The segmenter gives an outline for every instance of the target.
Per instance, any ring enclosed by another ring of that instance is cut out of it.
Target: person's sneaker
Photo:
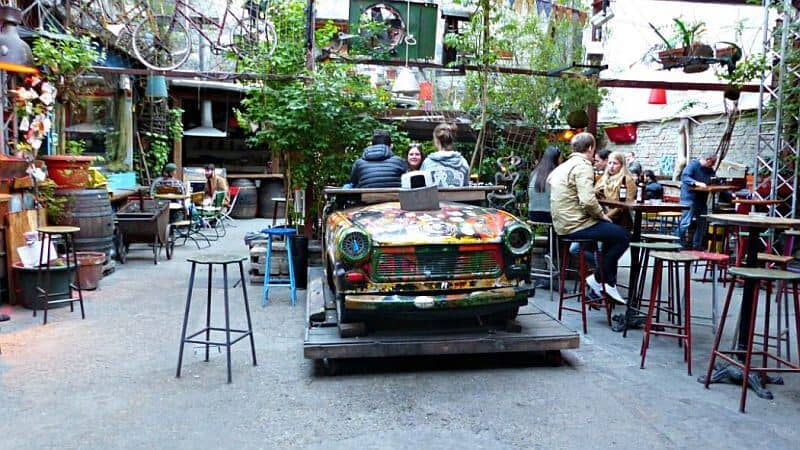
[[[613,300],[623,305],[627,303],[626,301],[618,291],[616,286],[612,286],[608,284],[605,284],[605,291],[608,296]]]
[[[10,317],[8,315],[0,313],[0,322],[6,321],[10,320]]]
[[[584,279],[591,292],[594,292],[598,297],[602,297],[602,287],[599,282],[596,281],[594,275],[590,275]]]

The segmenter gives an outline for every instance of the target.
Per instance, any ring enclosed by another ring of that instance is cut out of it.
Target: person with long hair
[[[433,139],[437,151],[431,154],[422,162],[421,169],[431,172],[431,176],[435,184],[441,187],[452,186],[467,186],[469,183],[469,165],[464,157],[453,148],[455,140],[455,130],[452,125],[445,123],[441,123],[434,128]]]
[[[406,158],[407,165],[408,167],[408,171],[414,171],[419,170],[425,158],[425,156],[419,143],[412,143],[409,147]]]
[[[633,175],[626,166],[625,155],[620,152],[612,152],[609,156],[605,172],[598,181],[595,186],[595,193],[599,199],[605,198],[611,200],[621,199],[620,194],[623,182],[627,192],[625,201],[630,202],[634,200],[636,193],[636,184]],[[606,211],[606,215],[611,219],[612,223],[619,225],[628,230],[632,229],[633,223],[629,212],[622,208],[611,208]]]
[[[529,203],[528,213],[530,220],[537,222],[548,223],[552,222],[550,206],[550,189],[547,183],[547,178],[553,170],[557,167],[561,160],[561,151],[555,146],[548,146],[545,150],[537,165],[531,173],[528,187]]]
[[[646,199],[649,200],[653,199],[656,200],[663,200],[663,186],[659,183],[657,178],[653,170],[644,170],[645,189]]]

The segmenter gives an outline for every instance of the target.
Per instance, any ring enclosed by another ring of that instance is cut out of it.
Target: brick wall
[[[662,122],[640,122],[637,131],[637,139],[635,143],[618,145],[609,141],[605,136],[601,144],[613,151],[628,152],[635,152],[644,169],[654,170],[657,175],[672,175],[665,171],[678,154],[681,136],[679,133],[680,119],[675,119]],[[757,141],[757,119],[755,111],[748,111],[739,117],[732,135],[726,161],[752,166],[755,156]],[[690,134],[689,153],[690,158],[695,158],[705,151],[712,151],[716,150],[727,125],[727,116],[719,115],[694,117],[698,123],[689,121]]]

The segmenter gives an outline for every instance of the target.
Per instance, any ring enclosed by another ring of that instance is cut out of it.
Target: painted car
[[[396,202],[379,203],[332,212],[326,219],[324,254],[328,281],[335,293],[341,323],[378,318],[423,318],[428,319],[477,317],[507,319],[515,317],[519,307],[525,305],[532,290],[530,282],[530,249],[532,242],[532,231],[525,223],[505,211],[466,204],[442,201],[437,211],[406,211]]]

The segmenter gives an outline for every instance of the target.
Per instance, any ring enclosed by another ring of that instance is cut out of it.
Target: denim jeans
[[[619,260],[629,246],[630,241],[630,237],[628,233],[624,228],[606,221],[601,221],[596,224],[587,228],[564,236],[565,238],[586,239],[592,239],[601,243],[603,252],[601,264],[606,283],[613,286],[616,286],[618,264]]]
[[[689,205],[689,209],[683,211],[680,220],[678,228],[678,235],[687,246],[690,244],[693,249],[701,249],[703,239],[706,229],[706,223],[707,205],[706,200],[699,201],[694,199]],[[696,221],[696,228],[691,240],[691,242],[686,234],[694,217]]]

